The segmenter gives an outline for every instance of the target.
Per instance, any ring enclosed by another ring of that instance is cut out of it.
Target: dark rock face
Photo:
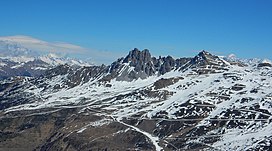
[[[124,58],[118,59],[118,60],[111,64],[109,72],[110,74],[109,76],[108,74],[106,79],[111,78],[117,78],[117,80],[122,80],[129,81],[140,78],[142,79],[155,75],[162,75],[173,70],[176,70],[181,67],[187,63],[192,59],[190,58],[185,58],[175,59],[170,56],[156,58],[151,56],[149,50],[145,49],[141,51],[136,48],[129,52],[129,54]],[[125,67],[125,64],[128,64],[128,67]],[[123,73],[119,72],[122,71]]]
[[[217,56],[215,56],[211,54],[210,53],[203,50],[196,56],[190,60],[190,62],[183,67],[182,70],[185,70],[189,68],[194,69],[192,70],[199,74],[203,74],[216,73],[228,70],[226,67],[228,66],[225,61],[224,61]]]
[[[122,63],[129,63],[129,66],[134,67],[134,71],[136,72],[132,72],[130,75],[130,78],[137,78],[137,73],[142,72],[143,76],[150,76],[155,74],[154,66],[152,61],[151,54],[150,55],[149,50],[145,49],[143,51],[139,51],[136,47],[135,49],[129,52],[128,56],[124,59]]]
[[[145,65],[143,64],[147,63],[151,61],[151,55],[149,51],[150,50],[145,49],[142,51],[141,51],[136,48],[134,50],[130,51],[126,58],[124,59],[123,63],[127,63],[130,62],[130,65],[135,67],[141,65]]]
[[[66,65],[61,65],[54,68],[46,71],[45,76],[47,77],[51,77],[59,75],[64,75],[68,73],[69,71],[70,73],[71,67],[69,65],[65,64]]]
[[[173,68],[174,70],[175,64],[175,60],[170,56],[165,57],[167,58],[162,58],[157,62],[162,63],[160,67],[159,65],[159,72],[160,74],[164,74],[172,70]]]
[[[215,56],[211,54],[210,53],[203,50],[204,51],[202,51],[190,61],[191,64],[197,66],[215,65],[216,66],[224,65],[225,67],[225,63],[224,63],[220,60],[218,56]]]
[[[91,80],[92,79],[96,79],[100,77],[98,76],[103,76],[106,72],[108,68],[107,67],[102,65],[103,66],[95,66],[87,67],[83,67],[77,70],[73,73],[68,75],[67,77],[69,82],[70,82],[70,85],[74,86],[85,83]]]
[[[208,52],[204,51],[201,51],[198,55],[194,57],[191,61],[192,64],[196,64],[200,66],[209,65],[219,65],[214,62],[211,61],[216,60],[219,58],[216,56],[214,56]]]
[[[9,82],[0,81],[0,86],[1,84],[0,91],[0,96],[1,94],[0,101],[0,110],[1,110],[14,106],[23,104],[29,102],[27,103],[34,101],[32,100],[36,100],[39,101],[40,99],[36,97],[32,94],[30,93],[26,93],[23,91],[21,91],[30,87],[26,81],[26,79],[20,77],[10,78]]]
[[[179,81],[180,80],[185,79],[181,77],[177,77],[179,78],[173,78],[165,79],[163,78],[159,80],[154,83],[154,88],[155,90],[159,89],[164,88],[173,84]]]
[[[37,77],[43,74],[44,74],[45,70],[42,69],[49,69],[49,65],[46,63],[40,60],[35,60],[20,64],[21,63],[14,62],[7,59],[1,59],[0,57],[0,64],[6,64],[2,66],[0,66],[0,80],[2,79],[6,79],[10,77],[19,76],[33,77]]]
[[[230,88],[233,89],[231,90],[238,91],[243,90],[246,86],[242,84],[236,84]]]
[[[261,63],[257,65],[259,66],[257,67],[272,67],[272,65],[269,63]]]
[[[83,84],[91,80],[98,79],[99,79],[100,76],[104,76],[107,72],[109,67],[104,65],[98,66],[83,67],[79,68],[73,67],[66,64],[65,65],[61,65],[47,71],[43,76],[44,77],[48,79],[52,79],[60,75],[65,75],[66,77],[67,78],[63,79],[64,86],[68,86],[68,88],[71,88],[78,85]],[[41,85],[42,82],[38,80],[38,81],[34,82],[38,85]],[[58,87],[61,88],[63,87]]]

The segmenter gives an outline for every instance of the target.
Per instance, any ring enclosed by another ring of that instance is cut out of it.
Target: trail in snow
[[[151,134],[144,131],[134,126],[127,124],[123,122],[119,119],[117,117],[116,121],[133,129],[140,133],[141,133],[150,139],[154,146],[155,146],[156,150],[156,151],[160,151],[164,149],[163,148],[159,146],[159,138],[151,135]]]

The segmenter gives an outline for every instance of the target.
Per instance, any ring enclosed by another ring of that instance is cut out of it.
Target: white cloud
[[[3,41],[10,42],[18,44],[23,47],[40,54],[45,54],[54,53],[59,55],[60,56],[67,56],[75,58],[83,59],[87,59],[96,64],[100,64],[104,63],[105,64],[109,64],[111,63],[121,56],[121,54],[112,52],[113,51],[93,50],[95,49],[86,48],[76,45],[64,42],[49,42],[41,40],[28,36],[21,35],[18,35],[14,36],[10,36],[0,37],[0,41]]]
[[[87,49],[80,46],[68,43],[62,42],[48,42],[31,37],[27,36],[17,35],[16,36],[12,36],[0,37],[0,40],[13,42],[18,43],[24,47],[34,51],[42,52],[46,52],[63,53],[82,53],[86,51]]]

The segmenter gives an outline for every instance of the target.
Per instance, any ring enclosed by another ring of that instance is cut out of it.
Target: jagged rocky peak
[[[224,67],[227,66],[227,62],[214,55],[204,50],[199,53],[198,55],[193,58],[182,58],[176,59],[170,56],[157,58],[151,56],[150,51],[146,49],[142,50],[135,48],[130,51],[128,55],[124,58],[122,58],[111,64],[111,66],[109,69],[109,73],[111,73],[110,79],[115,78],[118,80],[124,80],[129,81],[140,78],[144,79],[149,76],[156,75],[162,75],[166,73],[171,71],[178,70],[183,71],[187,69],[192,68],[196,69],[198,73],[213,73],[218,71],[216,70],[220,70]],[[209,70],[205,69],[200,71],[199,69],[205,68],[208,66]]]
[[[217,56],[214,56],[208,52],[204,50],[200,52],[199,53],[198,55],[194,57],[192,61],[194,61],[194,63],[203,63],[203,65],[208,63],[208,61],[216,57]]]
[[[103,76],[103,80],[108,81],[115,78],[119,81],[131,81],[135,79],[140,79],[138,78],[144,79],[150,76],[155,75],[156,71],[157,71],[155,67],[154,68],[154,63],[157,59],[156,58],[151,56],[149,50],[145,49],[141,51],[139,49],[135,48],[134,49],[130,51],[128,55],[124,58],[121,58],[114,62],[109,66],[108,73],[104,78]]]
[[[140,62],[142,63],[146,63],[151,61],[151,55],[148,49],[145,49],[141,51],[139,49],[135,48],[133,50],[129,52],[129,53],[124,60],[123,63],[126,63],[131,62],[131,65],[135,65]]]
[[[116,78],[117,80],[121,80],[130,81],[134,79],[142,78],[143,79],[147,77],[155,74],[155,69],[152,60],[154,58],[152,58],[150,53],[149,50],[145,49],[141,51],[136,48],[134,48],[134,49],[130,51],[128,55],[123,59],[123,58],[117,60],[116,62],[112,63],[109,71],[110,73],[110,77],[112,78]]]
[[[201,50],[203,51],[200,51],[198,55],[201,56],[205,57],[208,56],[214,56],[212,54],[205,50]]]
[[[221,66],[226,66],[226,62],[225,62],[217,56],[214,55],[204,50],[202,51],[196,56],[191,60],[191,63],[195,65],[202,66],[210,65]]]
[[[208,52],[204,50],[197,55],[193,58],[191,60],[184,68],[185,69],[191,68],[194,71],[199,74],[203,74],[214,73],[222,72],[228,70],[228,68],[227,68],[230,64],[230,63],[224,60],[219,57]]]

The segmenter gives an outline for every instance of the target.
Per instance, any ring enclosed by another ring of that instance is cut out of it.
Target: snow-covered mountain
[[[4,39],[0,36],[0,79],[3,79],[14,76],[32,76],[36,77],[39,76],[44,73],[44,71],[59,65],[66,64],[77,66],[89,66],[93,64],[89,63],[76,59],[69,58],[65,57],[61,57],[53,53],[41,53],[37,51],[34,51],[22,45],[29,41],[37,43],[42,43],[44,42],[33,39],[22,37],[18,41],[18,37],[8,38]],[[23,42],[22,44],[19,42]]]
[[[133,49],[126,57],[118,59],[110,65],[92,66],[74,66],[63,64],[46,71],[41,77],[15,77],[1,81],[0,94],[0,120],[2,124],[0,128],[0,147],[5,148],[18,148],[25,150],[158,150],[272,150],[272,71],[271,62],[259,60],[246,61],[232,58],[218,57],[206,51],[202,51],[194,57],[175,59],[171,56],[154,58],[148,50]]]

